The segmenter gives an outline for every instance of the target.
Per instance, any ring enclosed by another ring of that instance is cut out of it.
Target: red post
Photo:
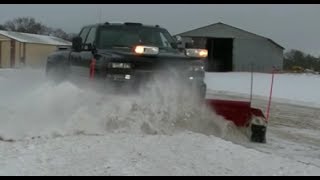
[[[251,63],[251,81],[250,94],[250,106],[251,108],[253,93],[253,63]]]
[[[90,65],[90,79],[94,79],[95,71],[96,60],[97,59],[93,58]]]
[[[268,122],[269,119],[270,109],[272,97],[273,90],[274,76],[275,72],[275,68],[273,68],[272,75],[271,87],[270,92],[269,100],[267,108],[267,115],[266,119]]]

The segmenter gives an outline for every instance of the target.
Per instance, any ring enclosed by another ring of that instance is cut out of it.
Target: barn
[[[46,59],[48,55],[52,52],[58,49],[57,48],[61,46],[65,46],[69,47],[72,45],[71,42],[66,41],[60,38],[49,36],[23,33],[8,31],[4,31],[0,30],[0,68],[13,68],[22,66],[37,67],[41,67],[45,65]]]
[[[270,39],[244,30],[220,22],[214,24],[188,31],[176,35],[182,37],[182,41],[184,44],[188,42],[193,42],[193,46],[200,48],[204,48],[208,49],[208,56],[207,71],[216,72],[241,71],[250,71],[252,70],[258,72],[272,72],[273,67],[282,70],[283,62],[283,55],[284,47],[283,47]]]

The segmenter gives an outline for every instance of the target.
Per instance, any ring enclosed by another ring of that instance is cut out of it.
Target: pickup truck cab
[[[49,55],[47,59],[46,70],[47,75],[59,82],[68,79],[71,75],[83,78],[87,80],[101,80],[113,84],[129,84],[135,88],[143,84],[152,78],[154,74],[161,72],[166,72],[161,74],[172,76],[168,71],[174,69],[178,72],[180,80],[189,82],[199,90],[198,93],[204,98],[206,91],[206,85],[204,81],[205,72],[204,69],[204,64],[207,57],[207,50],[203,49],[184,49],[182,52],[178,47],[181,43],[175,38],[165,29],[157,25],[153,26],[136,23],[106,23],[101,24],[89,25],[82,28],[78,36],[73,39],[71,48],[59,50]]]

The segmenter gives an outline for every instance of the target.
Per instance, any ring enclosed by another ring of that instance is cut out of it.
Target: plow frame
[[[270,109],[272,97],[273,88],[274,80],[274,76],[277,68],[273,67],[272,74],[271,86],[270,90],[269,99],[266,112],[266,117],[261,109],[256,108],[252,108],[252,104],[253,88],[253,62],[251,65],[251,73],[250,96],[250,100],[248,101],[223,100],[217,99],[206,99],[206,105],[217,114],[224,117],[226,120],[231,121],[238,127],[248,128],[250,131],[249,135],[252,142],[266,143],[266,135],[267,127],[270,115]]]

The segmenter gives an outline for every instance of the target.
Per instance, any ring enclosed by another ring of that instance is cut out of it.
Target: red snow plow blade
[[[240,101],[223,100],[213,99],[206,99],[206,103],[210,109],[214,111],[217,114],[224,117],[225,119],[233,122],[236,126],[250,128],[251,132],[251,141],[265,143],[266,141],[265,135],[266,133],[266,125],[267,123],[265,117],[263,113],[260,109],[252,108],[250,102]]]

